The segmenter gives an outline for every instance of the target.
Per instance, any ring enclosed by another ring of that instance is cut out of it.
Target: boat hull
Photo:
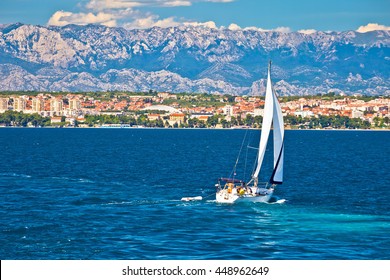
[[[242,195],[240,195],[235,192],[233,192],[229,193],[227,189],[219,190],[216,194],[216,201],[219,203],[225,203],[229,204],[236,203],[240,203],[244,202],[255,203],[261,202],[265,203],[269,202],[273,194],[273,190],[271,189],[260,189],[263,191],[258,194],[254,191],[251,193],[246,193]]]

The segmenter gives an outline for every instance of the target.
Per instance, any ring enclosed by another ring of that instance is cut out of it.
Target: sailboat
[[[271,79],[271,61],[268,67],[268,73],[265,98],[264,113],[257,157],[257,164],[249,182],[242,181],[236,178],[222,178],[218,179],[216,197],[216,201],[220,203],[255,202],[269,202],[273,195],[276,185],[282,184],[283,180],[284,139],[284,123],[281,108],[276,95],[273,89]],[[259,175],[262,165],[271,129],[273,123],[273,170],[268,182],[259,182]]]

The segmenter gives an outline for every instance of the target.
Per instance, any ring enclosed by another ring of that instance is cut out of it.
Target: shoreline
[[[154,127],[54,127],[50,126],[44,127],[32,127],[10,126],[0,126],[0,129],[112,129],[116,130],[121,129],[119,130],[126,129],[124,130],[131,129],[129,130],[142,129],[153,129],[182,130],[244,130],[248,129],[253,130],[262,130],[257,128],[176,128]],[[378,128],[370,129],[348,129],[344,128],[340,129],[334,128],[328,128],[322,129],[319,128],[311,129],[285,128],[285,131],[378,131],[389,132],[390,128],[386,128],[382,129]]]

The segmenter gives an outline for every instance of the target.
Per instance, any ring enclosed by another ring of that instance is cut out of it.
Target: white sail
[[[264,111],[261,134],[257,159],[257,165],[250,181],[246,185],[243,181],[233,178],[221,178],[218,180],[216,196],[216,201],[221,203],[250,202],[268,202],[272,199],[274,191],[274,184],[282,184],[283,178],[284,137],[284,127],[282,111],[276,95],[273,90],[270,75],[271,62],[269,65],[266,90]],[[268,183],[264,187],[260,187],[258,180],[258,178],[265,154],[272,124],[273,126],[274,163],[273,171]],[[221,181],[226,183],[223,187]]]
[[[274,169],[270,181],[273,184],[281,184],[283,180],[283,168],[284,146],[284,126],[283,117],[280,105],[277,99],[275,92],[271,95],[273,96],[273,121],[274,153]]]
[[[259,149],[256,169],[253,175],[254,179],[258,178],[266,149],[272,122],[273,116],[274,106],[274,102],[273,93],[270,75],[270,65],[268,69],[268,74],[266,90],[264,110],[263,120],[262,123],[261,136],[259,144]]]

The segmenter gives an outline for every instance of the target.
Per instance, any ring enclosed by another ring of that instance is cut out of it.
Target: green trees
[[[113,124],[128,125],[133,126],[138,125],[148,127],[164,127],[169,122],[164,122],[162,118],[155,120],[149,120],[146,114],[140,114],[136,119],[134,116],[122,115],[86,115],[85,118],[86,119],[85,123],[91,127],[95,125]]]
[[[369,121],[358,118],[351,118],[344,116],[335,115],[327,116],[309,117],[293,116],[289,115],[284,117],[285,125],[295,128],[310,129],[324,129],[328,128],[341,129],[357,129],[384,128],[389,127],[389,117],[377,117],[373,118],[372,125]],[[168,127],[170,126],[167,120],[168,117],[160,118],[156,120],[149,120],[147,114],[142,113],[136,117],[131,115],[85,115],[85,123],[91,127],[97,125],[111,124],[140,125],[147,127]],[[231,117],[229,122],[224,115],[216,115],[209,117],[207,121],[202,121],[196,118],[188,118],[186,123],[173,126],[184,128],[197,128],[216,127],[218,124],[224,128],[228,128],[236,126],[247,126],[255,128],[261,128],[262,116],[253,116],[249,114],[243,119],[241,116]],[[0,114],[0,125],[7,126],[16,126],[25,127],[30,126],[37,127],[52,126],[51,122],[49,117],[43,117],[38,114],[25,114],[21,112],[11,111],[7,111]],[[65,116],[61,119],[65,122]]]
[[[111,124],[124,124],[135,125],[139,124],[137,120],[132,116],[121,115],[115,116],[117,115],[86,115],[85,118],[85,123],[92,127],[92,126],[96,125]],[[140,122],[145,122],[145,118],[141,118]],[[146,120],[147,122],[147,117]]]
[[[384,117],[383,120],[384,124],[387,126],[389,126],[389,117]]]
[[[245,120],[244,118],[244,123],[247,127],[248,126],[252,127],[254,124],[254,120],[255,120],[253,116],[249,114],[247,114]]]
[[[7,111],[1,114],[0,115],[0,124],[7,126],[17,126],[26,127],[29,125],[36,127],[41,126],[46,126],[50,125],[50,118],[46,117],[43,117],[36,113],[34,114],[25,114],[21,112],[11,111]]]
[[[350,117],[336,115],[328,116],[309,117],[303,118],[300,116],[293,116],[289,115],[284,118],[285,124],[300,128],[313,129],[319,128],[322,129],[326,128],[343,129],[369,129],[371,126],[369,122],[365,120],[358,118],[348,118]]]
[[[215,127],[218,123],[219,125],[219,119],[223,116],[217,115],[216,115],[209,117],[207,120],[207,125],[210,127]]]

